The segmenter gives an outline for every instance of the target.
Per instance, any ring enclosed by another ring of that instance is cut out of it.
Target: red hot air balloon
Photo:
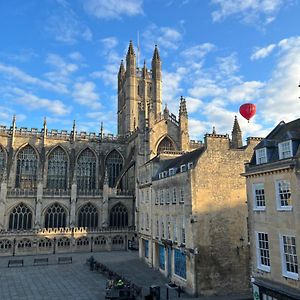
[[[247,119],[249,123],[249,120],[255,115],[256,111],[256,107],[255,105],[250,103],[246,103],[246,104],[241,105],[239,109],[240,114],[246,119]]]

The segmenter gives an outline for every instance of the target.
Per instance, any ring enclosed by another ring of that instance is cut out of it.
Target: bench
[[[68,264],[72,263],[72,257],[58,257],[58,264]]]
[[[35,267],[37,265],[48,265],[48,258],[37,258],[35,260],[34,258],[34,263]]]
[[[24,261],[22,260],[9,260],[8,263],[8,268],[11,267],[23,267],[24,265]]]

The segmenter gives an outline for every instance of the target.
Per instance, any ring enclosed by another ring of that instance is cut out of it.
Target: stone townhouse
[[[235,118],[231,141],[228,135],[216,134],[215,130],[210,134],[205,135],[204,143],[196,150],[172,158],[162,153],[140,167],[139,174],[139,219],[140,257],[153,267],[161,271],[164,275],[191,294],[206,295],[218,294],[225,295],[249,291],[250,284],[249,277],[249,255],[247,225],[247,211],[245,178],[240,175],[243,171],[245,161],[250,161],[255,146],[260,139],[256,138],[248,138],[246,147],[242,143],[242,134],[237,120]]]
[[[249,212],[249,223],[251,247],[251,270],[254,299],[259,300],[300,299],[299,263],[298,262],[300,250],[300,193],[299,188],[300,128],[300,118],[289,123],[281,122],[272,130],[270,134],[257,145],[252,160],[246,167],[247,193]]]

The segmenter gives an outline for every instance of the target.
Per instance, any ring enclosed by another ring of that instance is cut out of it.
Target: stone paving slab
[[[106,278],[98,272],[89,270],[89,266],[85,262],[92,254],[96,260],[106,265],[111,269],[137,285],[143,287],[143,295],[149,294],[149,288],[152,284],[161,286],[161,300],[166,300],[166,289],[165,284],[169,281],[157,271],[150,268],[143,262],[139,260],[137,252],[114,251],[112,252],[84,253],[69,253],[50,255],[6,257],[0,257],[0,299],[7,300],[27,299],[30,300],[57,300],[61,299],[66,300],[88,300],[105,299],[105,290]],[[193,299],[206,300],[247,300],[252,298],[246,297],[203,297],[193,298],[183,293],[180,300],[189,300]],[[18,267],[8,268],[7,265],[10,259],[24,259],[24,267]],[[49,265],[33,266],[34,258],[49,258]],[[57,264],[58,257],[67,257],[72,256],[73,260],[73,264]],[[176,291],[170,291],[169,299],[174,300],[178,299]]]

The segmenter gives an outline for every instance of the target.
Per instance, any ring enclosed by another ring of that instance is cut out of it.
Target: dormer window
[[[256,164],[260,164],[267,163],[267,148],[265,147],[266,148],[257,149],[256,152]]]
[[[290,140],[278,144],[279,158],[279,159],[283,159],[288,158],[293,156],[292,149],[292,141]]]
[[[168,176],[168,172],[166,171],[164,171],[163,174],[163,178],[167,177]]]
[[[169,176],[171,176],[175,175],[176,171],[176,169],[174,168],[170,168],[169,171]]]
[[[180,170],[180,172],[185,172],[186,170],[186,165],[181,165]]]
[[[193,162],[189,162],[188,165],[188,169],[194,168],[193,167]]]

